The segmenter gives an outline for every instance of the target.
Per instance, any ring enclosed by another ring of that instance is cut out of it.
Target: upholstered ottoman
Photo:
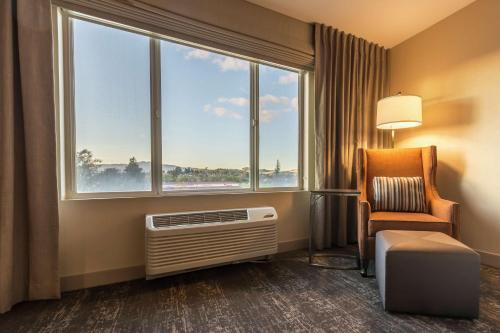
[[[476,252],[460,242],[440,232],[389,230],[376,233],[376,277],[383,302],[384,308],[389,311],[433,315],[474,318],[478,317],[479,308],[480,268],[480,257]]]

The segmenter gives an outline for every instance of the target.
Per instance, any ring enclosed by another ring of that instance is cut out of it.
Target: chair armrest
[[[362,259],[367,257],[367,253],[368,249],[367,247],[368,231],[368,222],[370,218],[371,210],[371,206],[369,202],[364,200],[358,200],[357,210],[358,236],[358,242],[360,253]]]
[[[358,223],[366,225],[370,217],[371,211],[371,206],[369,202],[365,200],[359,200],[358,203]]]
[[[447,221],[452,223],[452,233],[454,238],[460,239],[460,206],[458,203],[440,198],[435,198],[430,201],[431,214],[436,217]]]

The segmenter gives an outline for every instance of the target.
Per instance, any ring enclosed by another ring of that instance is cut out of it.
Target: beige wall
[[[279,193],[266,193],[210,195],[146,198],[79,200],[72,200],[62,201],[60,205],[60,268],[62,277],[70,276],[144,265],[144,218],[146,214],[181,211],[221,209],[266,206],[272,206],[276,208],[278,215],[278,234],[279,242],[285,242],[305,239],[307,234],[308,208],[308,192],[281,192]]]
[[[395,133],[398,147],[436,145],[438,149],[438,185],[443,196],[463,204],[462,235],[464,242],[479,250],[500,254],[500,180],[499,176],[500,152],[500,0],[479,0],[430,28],[397,46],[391,50],[391,93],[399,91],[421,95],[424,101],[423,126],[414,130],[402,130]]]

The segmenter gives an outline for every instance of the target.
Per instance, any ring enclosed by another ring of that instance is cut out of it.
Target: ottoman
[[[479,310],[480,276],[480,258],[478,254],[467,246],[443,233],[438,232],[391,230],[387,230],[376,233],[376,277],[383,303],[384,309],[388,311],[456,317],[477,318]]]

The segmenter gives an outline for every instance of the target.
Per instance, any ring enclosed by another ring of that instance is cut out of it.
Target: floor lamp
[[[422,123],[422,99],[420,96],[410,95],[403,95],[399,93],[396,95],[387,97],[378,101],[377,106],[377,128],[384,130],[391,130],[392,144],[390,145],[394,148],[395,129],[400,129],[420,126]]]

